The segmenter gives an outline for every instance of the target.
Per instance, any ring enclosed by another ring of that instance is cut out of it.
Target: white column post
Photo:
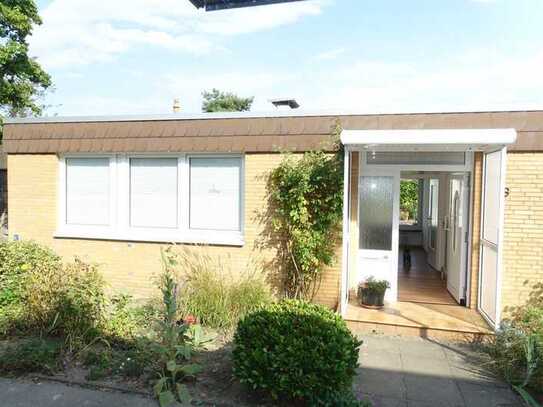
[[[344,178],[343,201],[343,218],[342,241],[341,275],[340,297],[339,310],[342,316],[346,314],[348,301],[348,284],[349,262],[349,227],[350,221],[349,217],[350,213],[350,165],[351,153],[349,147],[345,145],[344,160]]]

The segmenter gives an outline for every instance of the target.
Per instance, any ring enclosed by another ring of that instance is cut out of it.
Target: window
[[[120,154],[102,157],[64,157],[60,159],[61,191],[57,236],[103,239],[139,241],[177,242],[242,245],[243,241],[243,157],[238,155],[196,155],[132,156]]]
[[[190,158],[190,229],[240,231],[240,192],[241,160],[237,158]]]
[[[110,224],[110,166],[108,158],[71,158],[66,160],[66,223],[73,225],[83,225],[106,226]]]
[[[134,227],[176,228],[178,224],[178,158],[130,158],[130,225]]]

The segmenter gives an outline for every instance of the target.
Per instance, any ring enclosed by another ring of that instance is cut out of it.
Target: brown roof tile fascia
[[[248,152],[305,151],[319,148],[329,137],[336,121],[339,120],[343,128],[355,129],[505,128],[510,127],[518,129],[518,140],[510,149],[514,151],[543,151],[543,111],[526,112],[493,112],[471,113],[415,114],[361,115],[283,117],[266,117],[174,120],[67,122],[35,123],[5,123],[4,128],[4,148],[7,153],[57,153],[80,152],[141,152],[164,151],[210,152]]]

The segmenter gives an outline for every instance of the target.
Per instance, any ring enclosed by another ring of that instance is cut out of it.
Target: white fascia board
[[[341,134],[341,141],[344,145],[359,146],[372,149],[382,147],[392,146],[421,147],[427,146],[431,149],[441,146],[447,146],[453,149],[469,149],[469,147],[477,147],[504,146],[512,144],[516,141],[517,135],[516,130],[511,128],[503,129],[425,129],[403,130],[343,130]]]

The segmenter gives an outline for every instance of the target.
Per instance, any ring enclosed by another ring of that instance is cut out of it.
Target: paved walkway
[[[365,341],[361,349],[359,374],[355,382],[355,389],[358,395],[371,399],[374,407],[437,407],[441,406],[452,407],[460,406],[475,407],[518,407],[524,405],[508,385],[493,377],[486,368],[488,361],[485,357],[467,345],[437,343],[427,339],[404,337],[389,337],[374,335],[360,337]]]
[[[110,392],[87,389],[75,386],[68,386],[64,384],[46,381],[40,382],[0,378],[0,406],[13,407],[158,407],[156,401],[136,395],[117,392]]]

